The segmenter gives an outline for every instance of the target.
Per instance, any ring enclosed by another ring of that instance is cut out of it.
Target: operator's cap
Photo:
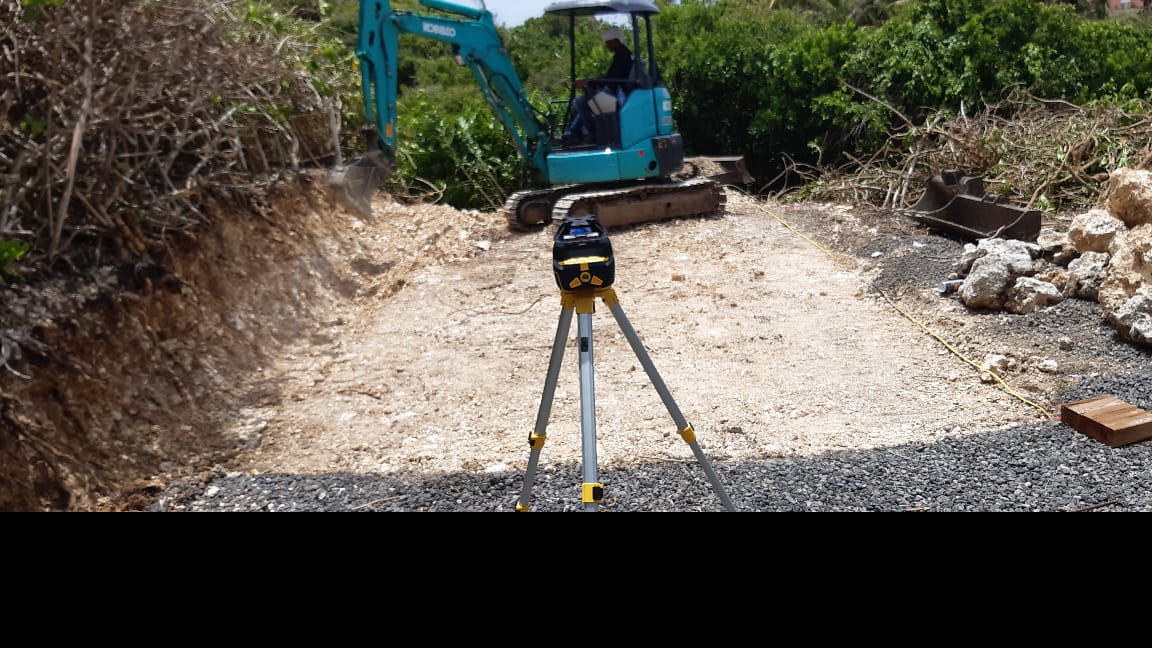
[[[614,27],[606,29],[600,36],[602,41],[616,40],[622,43],[626,43],[626,37],[622,31],[619,28]]]

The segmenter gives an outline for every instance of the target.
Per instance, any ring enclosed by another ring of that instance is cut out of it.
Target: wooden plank
[[[1117,447],[1140,442],[1152,438],[1152,414],[1120,400],[1113,395],[1108,394],[1061,405],[1061,420],[1076,430],[1111,447]]]

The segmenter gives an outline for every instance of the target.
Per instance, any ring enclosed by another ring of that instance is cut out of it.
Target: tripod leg
[[[592,312],[594,308],[594,294],[577,299],[579,368],[580,384],[583,473],[582,496],[585,511],[594,512],[603,499],[604,489],[598,478],[595,412],[592,319]]]
[[[734,511],[734,507],[707,459],[698,444],[693,427],[687,422],[675,402],[647,352],[625,314],[614,291],[610,288],[601,291],[601,296],[610,309],[617,322],[677,426],[678,432],[689,445],[708,477],[716,493],[727,510]]]
[[[530,456],[521,494],[516,506],[516,512],[527,512],[530,507],[530,494],[536,475],[540,454],[546,440],[546,428],[550,418],[554,395],[563,358],[565,345],[574,311],[574,300],[569,294],[562,294],[562,307],[552,349],[548,371],[533,432],[529,435]]]

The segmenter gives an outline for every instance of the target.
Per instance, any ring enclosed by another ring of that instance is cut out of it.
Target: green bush
[[[676,121],[689,147],[698,152],[744,154],[755,177],[772,178],[792,164],[835,165],[849,158],[867,158],[879,153],[894,130],[919,126],[931,115],[975,113],[1022,89],[1036,97],[1078,103],[1148,98],[1152,92],[1152,34],[1146,21],[1086,20],[1075,6],[1022,0],[923,0],[895,6],[880,25],[864,28],[850,21],[831,22],[844,11],[797,12],[734,1],[711,3],[691,0],[663,7],[657,19],[668,82],[676,100]]]
[[[786,177],[785,170],[794,165],[835,166],[847,160],[879,156],[894,131],[921,126],[931,116],[977,112],[1022,89],[1037,97],[1079,103],[1131,101],[1152,98],[1152,33],[1146,20],[1099,20],[1099,3],[1049,3],[1032,0],[918,0],[906,3],[788,3],[788,8],[744,0],[685,0],[675,4],[662,1],[656,17],[657,59],[673,97],[676,122],[690,154],[743,154],[753,175],[764,180]],[[460,207],[492,208],[505,195],[530,183],[525,165],[483,100],[468,70],[455,64],[445,44],[404,34],[400,64],[399,157],[401,179],[431,185],[447,203]],[[355,39],[350,0],[333,0],[322,30],[306,27],[320,45],[311,73],[328,75],[318,84],[342,99],[345,140],[354,155],[363,114],[351,50]],[[570,68],[566,18],[542,15],[503,33],[506,48],[527,89],[557,96]],[[606,66],[608,54],[596,36],[598,24],[588,22],[578,32],[577,47],[583,75]],[[430,11],[414,2],[393,2],[396,8],[426,13]]]
[[[754,177],[775,177],[790,160],[815,162],[838,154],[856,138],[868,140],[883,132],[886,121],[877,121],[877,108],[854,102],[850,92],[843,86],[840,67],[857,45],[862,33],[851,23],[821,25],[801,13],[781,10],[753,12],[721,5],[719,11],[699,3],[669,7],[659,17],[665,75],[674,97],[677,123],[691,152],[705,154],[743,154]]]
[[[442,195],[442,201],[453,206],[494,210],[502,206],[509,192],[525,182],[525,169],[503,126],[494,119],[478,90],[473,97],[457,89],[453,91],[415,91],[399,100],[397,127],[399,134],[397,140],[397,181],[415,188],[418,193],[423,185]]]
[[[0,284],[18,277],[13,270],[13,264],[23,258],[30,248],[29,245],[20,241],[4,240],[0,240]]]

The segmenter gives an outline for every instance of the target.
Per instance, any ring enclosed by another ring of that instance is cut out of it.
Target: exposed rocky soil
[[[211,479],[221,471],[402,475],[524,470],[561,308],[551,269],[552,230],[512,234],[495,214],[378,199],[368,221],[330,201],[320,182],[306,179],[273,190],[262,213],[220,207],[217,229],[180,242],[174,275],[139,292],[97,297],[66,320],[41,322],[42,352],[26,343],[0,380],[0,424],[6,428],[0,460],[0,508],[7,510],[145,510],[176,480]],[[829,204],[791,205],[755,200],[729,188],[728,211],[717,216],[647,224],[611,232],[617,267],[615,287],[623,309],[712,462],[794,456],[939,438],[1054,417],[1066,395],[1092,376],[1123,372],[1150,360],[1147,351],[1116,339],[1093,302],[1071,299],[1029,316],[973,311],[935,290],[960,257],[963,244],[894,214]],[[598,462],[605,469],[644,461],[694,460],[607,307],[594,313]],[[581,426],[573,320],[541,461],[580,462]],[[1011,360],[997,382],[977,367],[989,353]],[[32,287],[10,287],[10,304],[26,303]]]

